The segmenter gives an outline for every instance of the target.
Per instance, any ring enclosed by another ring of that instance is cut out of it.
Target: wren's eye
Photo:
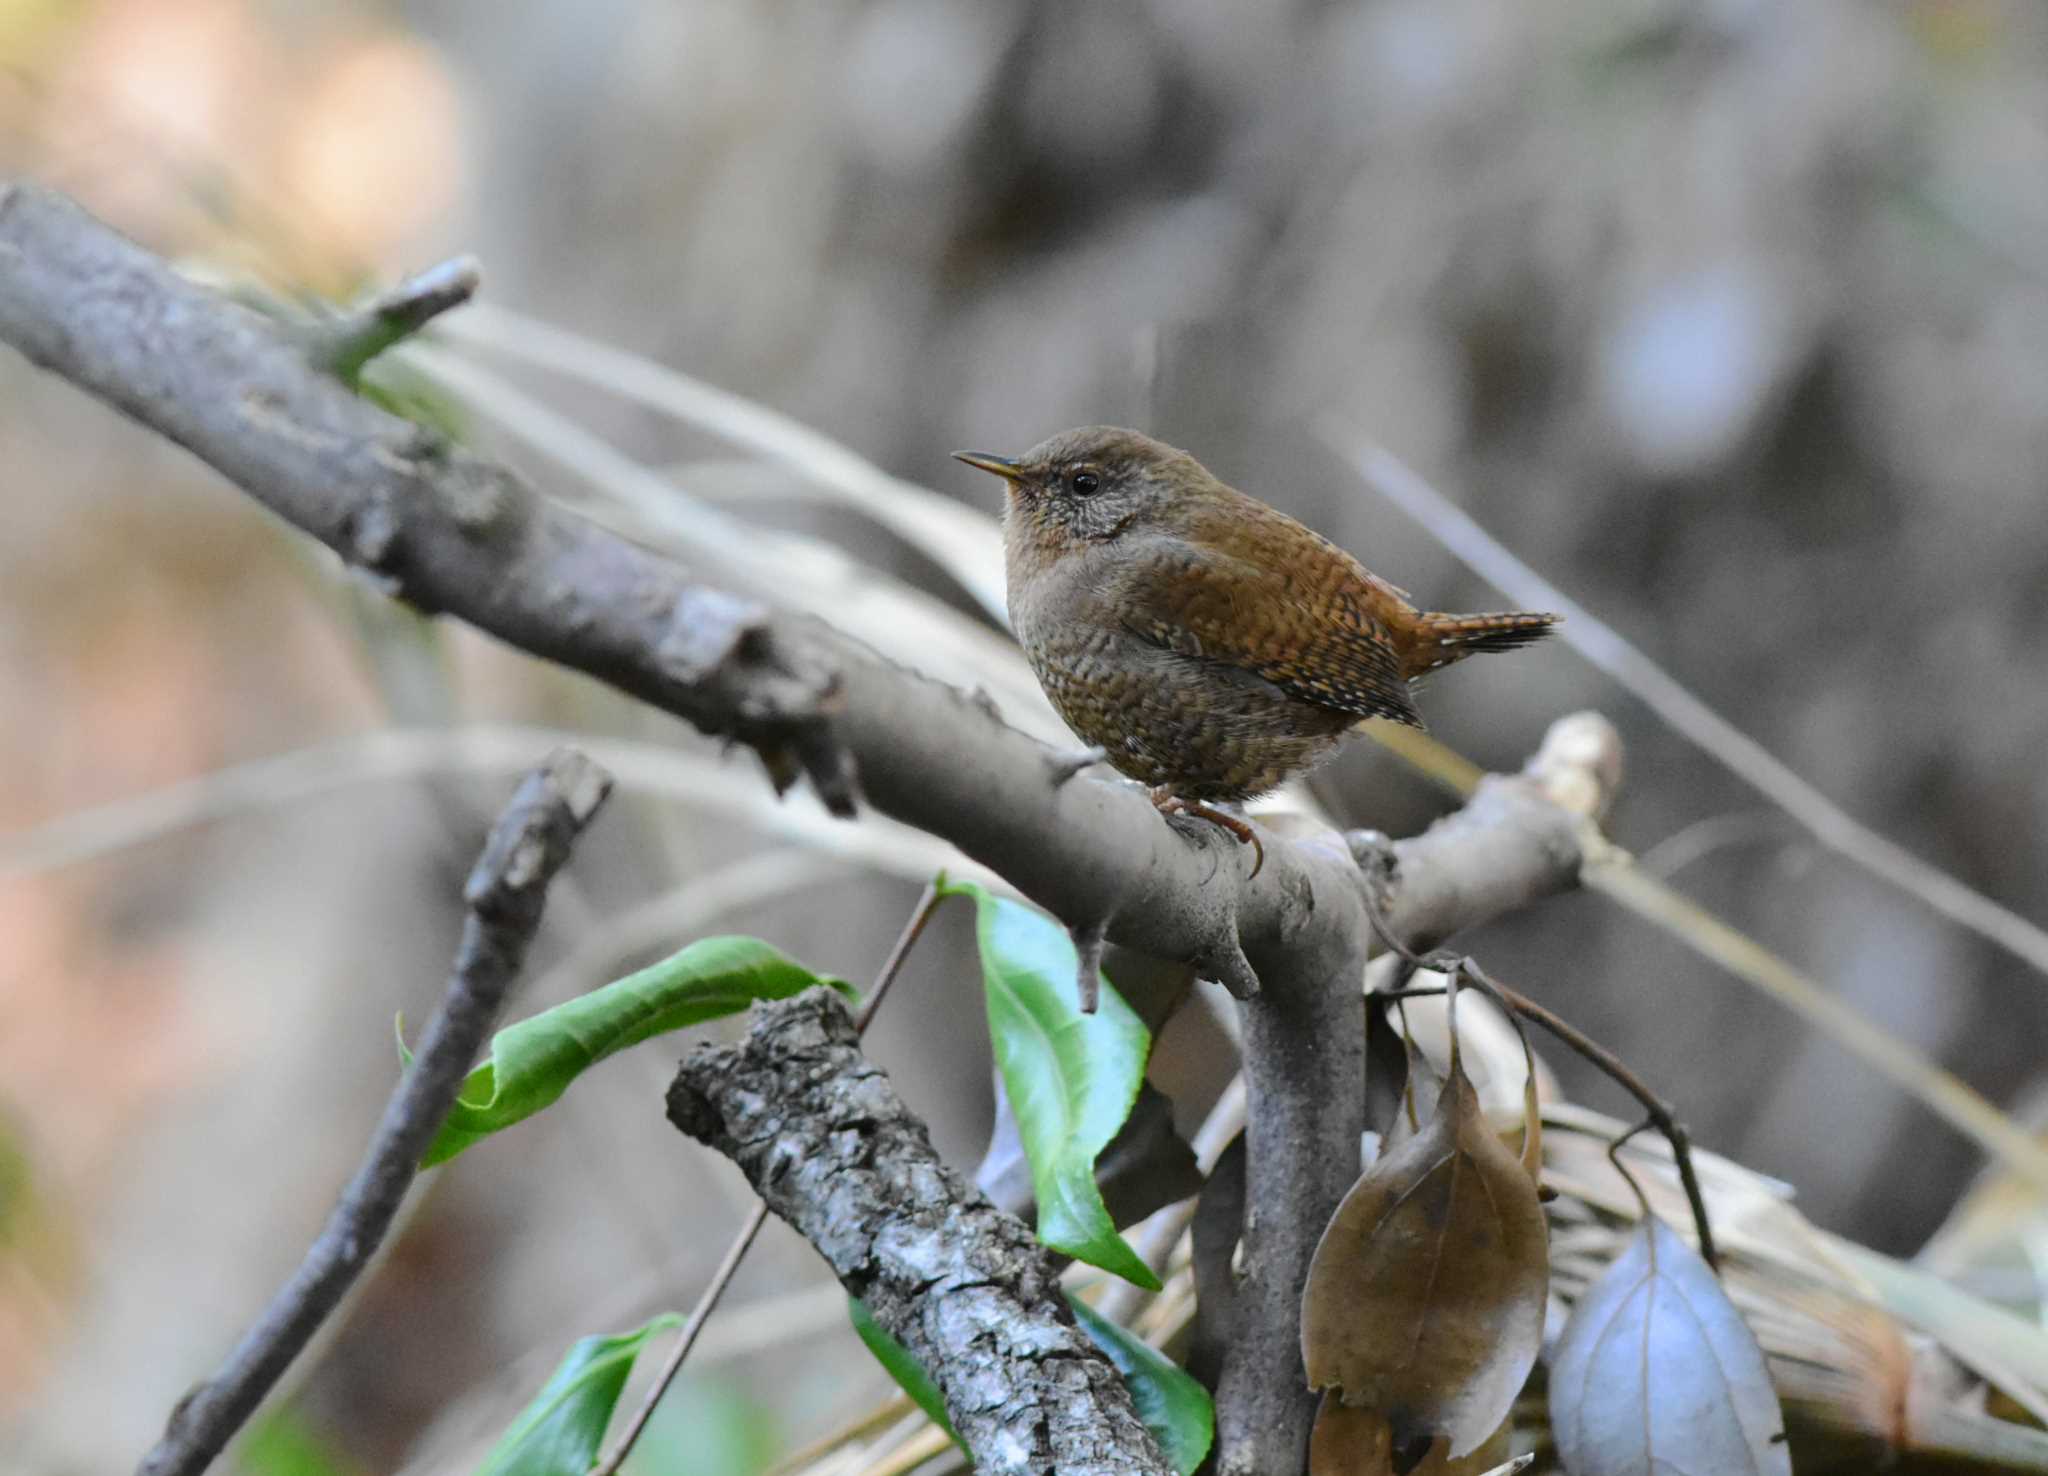
[[[1086,468],[1078,468],[1068,472],[1067,483],[1069,491],[1076,496],[1089,496],[1096,492],[1100,485],[1100,477],[1096,471]]]

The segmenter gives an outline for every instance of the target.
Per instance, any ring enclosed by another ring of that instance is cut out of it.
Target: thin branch
[[[1865,1061],[1986,1153],[2042,1189],[2048,1189],[2048,1151],[2015,1121],[1967,1083],[1867,1019],[1814,978],[1652,874],[1621,849],[1597,837],[1578,878],[1584,889],[1607,897],[1700,956],[1802,1016],[1851,1053]],[[1384,725],[1374,739],[1458,795],[1473,796],[1485,777],[1483,771],[1435,739],[1415,729]],[[1568,781],[1548,785],[1560,801],[1573,785]]]
[[[1465,973],[1497,994],[1517,1014],[1546,1030],[1629,1092],[1644,1109],[1648,1118],[1669,1142],[1694,1219],[1701,1254],[1710,1266],[1718,1267],[1718,1257],[1703,1193],[1692,1160],[1689,1135],[1669,1103],[1652,1091],[1620,1058],[1544,1007],[1488,976],[1470,959],[1460,959]]]
[[[502,1003],[538,925],[548,885],[610,789],[610,776],[574,750],[560,750],[521,784],[495,825],[464,889],[467,917],[445,998],[424,1033],[413,1065],[401,1076],[360,1166],[301,1265],[238,1344],[218,1374],[179,1403],[162,1438],[138,1467],[142,1476],[194,1476],[216,1457],[342,1299],[381,1242]]]
[[[941,900],[937,884],[933,882],[926,885],[909,919],[879,971],[876,982],[856,1012],[854,1023],[856,1035],[863,1034],[873,1019],[884,997],[894,984],[911,949],[927,927]]]
[[[1927,904],[1941,915],[1991,941],[2048,975],[2048,931],[1911,853],[1856,819],[1686,688],[1619,633],[1555,587],[1396,457],[1331,421],[1320,429],[1327,444],[1351,462],[1358,474],[1421,525],[1459,559],[1524,607],[1553,609],[1565,614],[1558,636],[1643,701],[1673,729],[1782,808],[1824,846]]]
[[[352,386],[370,360],[415,333],[434,318],[470,301],[480,286],[480,270],[474,257],[464,256],[449,260],[415,275],[332,318],[312,324],[303,330],[308,359]]]
[[[1507,1011],[1543,1028],[1634,1096],[1670,1145],[1694,1218],[1702,1256],[1711,1267],[1719,1264],[1705,1201],[1692,1160],[1689,1136],[1667,1102],[1652,1091],[1619,1057],[1546,1008],[1487,974],[1470,956],[1451,953],[1420,954],[1390,929],[1375,902],[1368,898],[1368,912],[1380,937],[1410,965],[1471,980]],[[1372,997],[1392,1001],[1447,992],[1440,986],[1376,991]]]
[[[535,751],[573,742],[612,772],[620,788],[669,799],[794,845],[920,882],[944,865],[981,880],[994,874],[959,859],[934,837],[877,816],[858,828],[840,825],[802,795],[778,802],[772,792],[736,782],[732,763],[667,742],[584,735],[566,729],[511,723],[466,723],[446,727],[392,728],[349,734],[279,754],[237,763],[100,805],[79,808],[28,829],[0,835],[0,879],[89,862],[199,826],[241,820],[356,786],[454,775],[476,777],[520,772]]]
[[[780,412],[637,355],[489,302],[449,325],[449,338],[502,354],[540,370],[577,379],[709,433],[783,467],[852,508],[861,511],[937,562],[998,622],[1007,623],[1004,572],[998,543],[988,535],[987,517],[938,492],[891,475],[841,443]]]
[[[687,1359],[712,1311],[715,1309],[768,1218],[768,1206],[757,1199],[693,1308],[666,1361],[610,1452],[604,1455],[591,1470],[591,1476],[612,1476],[636,1444],[660,1402]]]
[[[636,1443],[693,1348],[704,1325],[722,1297],[764,1224],[768,1213],[766,1201],[757,1201],[707,1284],[669,1356],[611,1451],[592,1468],[591,1476],[613,1476]],[[941,899],[936,883],[927,883],[904,927],[878,973],[876,982],[859,1008],[853,1024],[856,1037],[865,1032],[881,1002],[895,982],[910,951],[927,926]]]

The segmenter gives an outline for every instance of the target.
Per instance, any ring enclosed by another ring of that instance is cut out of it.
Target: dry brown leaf
[[[1334,1390],[1324,1393],[1311,1436],[1307,1476],[1392,1476],[1390,1428],[1384,1416],[1373,1410],[1358,1408],[1343,1404]]]
[[[1392,1433],[1386,1417],[1379,1412],[1345,1405],[1332,1390],[1324,1395],[1311,1438],[1308,1476],[1393,1476]],[[1485,1476],[1508,1465],[1513,1431],[1506,1421],[1479,1448],[1459,1460],[1448,1457],[1446,1442],[1439,1436],[1419,1465],[1414,1466],[1405,1476]]]
[[[1309,1272],[1303,1300],[1303,1353],[1312,1387],[1339,1390],[1344,1403],[1380,1412],[1391,1426],[1393,1451],[1411,1456],[1442,1435],[1454,1459],[1471,1454],[1503,1423],[1539,1352],[1548,1276],[1545,1222],[1532,1178],[1487,1122],[1455,1052],[1434,1114],[1416,1135],[1388,1149],[1356,1183],[1326,1229]]]

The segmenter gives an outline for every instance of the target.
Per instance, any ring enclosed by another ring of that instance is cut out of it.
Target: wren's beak
[[[952,454],[957,460],[1000,477],[1014,484],[1026,475],[1025,468],[1019,463],[1010,459],[987,453],[968,451],[959,451]]]

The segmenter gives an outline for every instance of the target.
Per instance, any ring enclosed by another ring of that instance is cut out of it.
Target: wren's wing
[[[1116,600],[1124,626],[1140,637],[1181,654],[1251,671],[1299,700],[1335,710],[1421,726],[1395,646],[1379,610],[1400,598],[1343,551],[1289,521],[1291,568],[1269,568],[1201,543],[1162,534],[1124,548]]]

